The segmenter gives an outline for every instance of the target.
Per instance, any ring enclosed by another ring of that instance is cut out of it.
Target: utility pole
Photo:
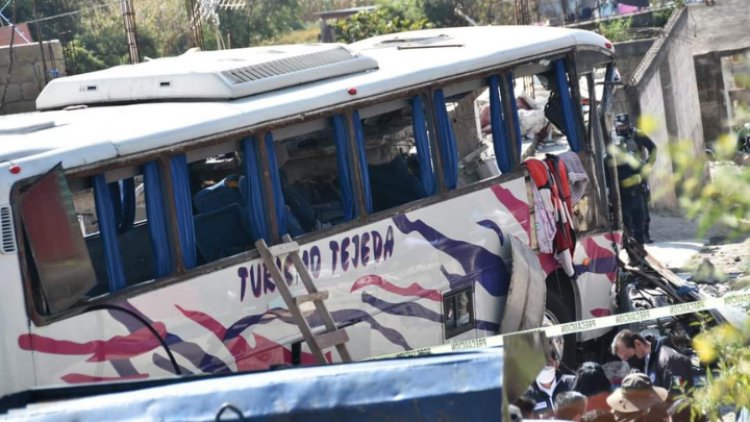
[[[131,0],[121,0],[121,5],[123,16],[127,40],[128,46],[128,51],[131,64],[136,64],[140,62],[137,40],[137,35],[135,19],[135,14]]]

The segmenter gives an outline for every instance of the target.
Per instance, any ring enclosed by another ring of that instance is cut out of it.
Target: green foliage
[[[13,5],[8,7],[5,11],[6,16],[10,15],[11,19],[15,22],[20,23],[35,19],[34,9],[36,9],[36,17],[43,17],[56,15],[78,10],[80,7],[75,0],[15,0]],[[46,21],[38,26],[34,24],[29,25],[32,35],[35,40],[40,39],[58,39],[65,43],[73,39],[74,33],[70,30],[71,26],[75,24],[75,17],[70,16],[62,18]],[[12,11],[15,6],[16,15],[13,19]],[[11,9],[11,13],[7,12]]]
[[[209,23],[204,23],[203,30],[206,49],[216,48],[218,31],[226,44],[231,35],[231,48],[278,43],[316,42],[318,30],[315,23],[306,27],[304,20],[317,20],[315,13],[326,10],[375,5],[379,7],[374,13],[362,13],[337,23],[340,41],[352,41],[375,35],[440,26],[466,26],[468,21],[455,14],[459,2],[465,14],[481,24],[513,23],[513,7],[512,3],[487,0],[248,0],[247,8],[240,10],[219,10],[220,26],[219,31]],[[66,15],[42,22],[38,31],[35,25],[31,25],[32,34],[37,39],[59,39],[63,43],[68,74],[83,73],[129,62],[128,51],[120,3],[109,0],[90,0],[84,4],[79,0],[14,0],[15,22],[31,21],[35,16],[43,18],[80,10],[80,14]],[[188,15],[184,1],[146,0],[132,0],[135,11],[139,47],[141,58],[170,56],[180,54],[193,46]]]
[[[750,231],[750,197],[747,193],[750,182],[750,168],[727,165],[715,165],[709,182],[703,182],[708,170],[708,162],[706,157],[696,157],[690,142],[678,142],[672,149],[672,157],[678,189],[681,193],[680,204],[689,218],[698,220],[699,226],[699,235],[703,236],[713,227],[719,226],[731,229],[738,233]],[[715,142],[713,154],[719,163],[731,160],[735,157],[737,145],[735,136],[725,135]]]
[[[714,143],[713,158],[717,161],[711,164],[704,155],[696,155],[691,141],[675,142],[670,151],[681,205],[689,218],[697,220],[699,237],[705,236],[709,229],[717,227],[733,229],[736,235],[750,233],[750,197],[746,194],[750,186],[750,168],[732,165],[731,161],[737,157],[737,136],[733,133],[722,136]],[[733,409],[750,406],[750,353],[750,326],[734,328],[726,324],[703,332],[694,338],[693,345],[702,362],[709,366],[704,385],[686,393],[693,416],[705,415],[712,421],[721,420],[720,409],[726,408]],[[709,180],[704,179],[711,167],[711,176]],[[733,284],[735,288],[742,286],[739,280]]]
[[[481,25],[494,24],[513,24],[515,19],[514,10],[514,4],[510,2],[501,2],[489,0],[419,0],[421,7],[426,18],[437,27],[469,26],[467,20],[455,13],[456,8],[460,6],[463,13]]]
[[[188,18],[184,2],[157,0],[133,0],[136,11],[137,30],[139,38],[139,47],[141,51],[141,56],[160,57],[181,54],[192,46],[191,36],[187,26]],[[121,22],[122,20],[121,12],[116,10]],[[153,44],[152,48],[147,44]]]
[[[68,74],[77,74],[89,71],[106,68],[107,66],[102,60],[84,46],[80,39],[74,39],[64,45],[64,55]]]
[[[486,0],[380,0],[375,3],[379,7],[373,12],[361,12],[348,18],[337,21],[335,25],[339,41],[351,42],[376,35],[434,27],[445,27],[466,26],[470,24],[468,20],[455,12],[459,7],[463,14],[480,25],[504,23],[514,23],[514,9],[512,3]]]
[[[318,18],[316,14],[323,11],[328,11],[351,8],[355,7],[370,6],[375,4],[376,0],[299,0],[302,10],[302,20],[306,22],[315,22]]]
[[[660,9],[653,12],[653,26],[658,27],[664,27],[672,15],[675,10],[675,7],[665,7],[667,8]]]
[[[119,3],[106,0],[91,0],[84,8],[79,0],[36,0],[36,12],[39,17],[47,17],[81,9],[81,15],[65,16],[44,22],[41,26],[41,31],[45,39],[55,38],[63,41],[68,75],[97,70],[129,62],[128,50],[121,9]],[[305,28],[300,22],[301,2],[294,0],[249,0],[246,10],[219,11],[222,37],[227,38],[227,34],[231,32],[232,48],[267,43],[288,32]],[[183,53],[192,46],[188,15],[184,1],[145,0],[133,0],[136,17],[137,37],[141,58],[171,56]],[[17,22],[34,19],[32,1],[16,1],[18,14]],[[216,30],[208,23],[204,23],[204,32],[207,48],[216,48]],[[310,41],[308,32],[304,37],[305,41]]]
[[[111,7],[91,10],[82,13],[79,33],[75,36],[74,40],[80,43],[83,48],[88,51],[95,60],[79,63],[73,63],[74,67],[83,72],[98,70],[116,65],[128,63],[128,57],[127,40],[119,7]],[[103,64],[103,67],[86,68],[87,64]]]
[[[629,17],[612,20],[612,21],[600,23],[599,28],[599,32],[608,39],[613,42],[620,42],[632,39],[631,29],[632,21],[632,17]]]
[[[235,10],[225,10],[219,11],[221,30],[224,37],[231,32],[232,47],[236,48],[262,44],[272,40],[284,33],[295,30],[300,30],[304,28],[301,22],[301,15],[302,9],[299,2],[295,0],[249,0],[247,9]],[[206,28],[206,35],[216,30]]]
[[[693,345],[701,360],[705,364],[711,364],[715,371],[707,371],[707,377],[705,385],[689,393],[691,408],[693,416],[705,415],[712,421],[720,420],[719,410],[721,406],[727,406],[738,409],[744,407],[750,407],[750,349],[750,326],[740,329],[727,325],[723,325],[704,332],[694,338]]]
[[[283,33],[273,39],[263,41],[260,45],[287,44],[292,44],[313,43],[318,42],[320,31],[320,27],[316,24],[310,24],[306,28]]]
[[[340,19],[334,25],[338,42],[352,42],[373,36],[432,27],[427,19],[423,17],[414,16],[414,10],[409,7],[408,2],[396,2],[389,6],[379,7],[372,11],[367,11],[359,12],[346,19]],[[410,14],[412,18],[408,17]]]

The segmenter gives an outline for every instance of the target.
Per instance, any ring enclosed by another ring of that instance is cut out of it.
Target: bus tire
[[[543,325],[554,325],[566,323],[574,321],[574,313],[570,306],[566,304],[562,297],[556,290],[548,288],[547,293],[546,306]],[[576,333],[562,336],[562,342],[559,337],[551,339],[557,348],[562,348],[562,366],[574,372],[576,368]]]

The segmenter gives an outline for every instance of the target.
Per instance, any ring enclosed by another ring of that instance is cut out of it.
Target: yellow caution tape
[[[724,306],[750,302],[750,293],[731,293],[719,298],[713,298],[674,305],[601,317],[527,330],[511,334],[544,331],[547,337],[556,337],[596,329],[607,328],[634,323],[715,309]],[[398,357],[424,356],[502,346],[504,334],[481,338],[457,341],[436,346],[419,348],[407,351],[377,356],[366,360],[373,360]]]

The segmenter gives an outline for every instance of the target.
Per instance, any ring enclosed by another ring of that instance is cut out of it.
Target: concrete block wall
[[[648,134],[657,146],[657,158],[649,180],[652,191],[652,204],[655,208],[676,210],[679,204],[674,186],[673,167],[671,158],[668,152],[670,147],[670,135],[666,124],[667,118],[664,105],[665,100],[660,73],[656,72],[650,75],[648,79],[643,81],[638,90],[638,96],[641,115],[654,119],[657,124],[653,132]]]
[[[700,102],[691,42],[688,36],[688,14],[687,9],[676,24],[667,46],[667,53],[666,62],[661,66],[669,72],[671,77],[668,85],[663,86],[664,90],[669,93],[669,103],[673,108],[676,133],[669,133],[673,137],[680,141],[688,140],[693,149],[694,156],[698,157],[705,153],[704,133],[702,124]]]
[[[35,102],[36,98],[46,84],[45,73],[49,76],[51,71],[59,75],[65,74],[65,67],[62,44],[56,40],[41,43],[42,47],[37,43],[14,45],[12,49],[8,46],[0,47],[0,88],[7,84],[7,89],[5,97],[5,102],[0,110],[0,114],[9,114],[27,112],[35,110]],[[13,58],[12,70],[8,73],[11,61],[11,53]],[[42,53],[46,62],[46,70],[42,57]]]

